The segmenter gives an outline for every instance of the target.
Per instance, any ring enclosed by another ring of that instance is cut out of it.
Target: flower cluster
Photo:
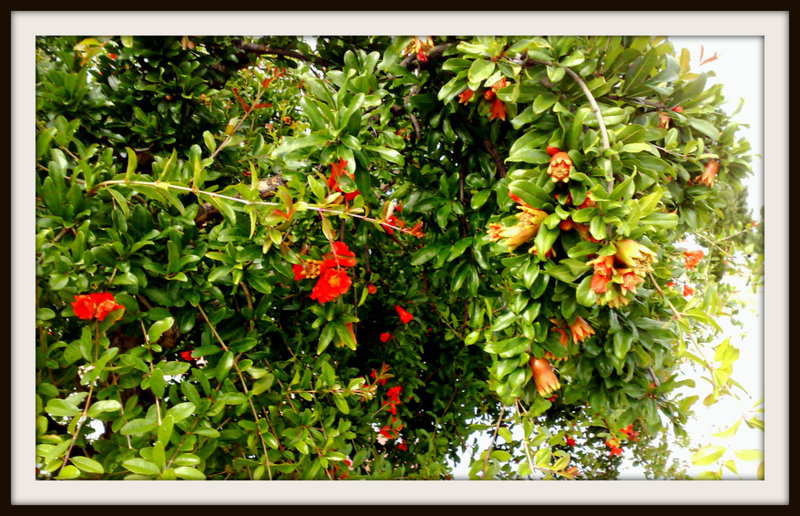
[[[491,240],[494,241],[505,239],[504,244],[512,251],[535,236],[538,232],[540,226],[548,214],[544,211],[533,208],[528,205],[517,196],[513,194],[509,193],[512,199],[518,203],[518,207],[521,211],[515,215],[518,220],[515,225],[508,227],[494,223],[489,225],[488,233]]]
[[[656,254],[645,246],[631,239],[626,239],[615,243],[616,251],[615,255],[600,256],[586,263],[594,267],[594,272],[591,282],[591,288],[598,296],[597,303],[603,305],[608,304],[612,309],[628,304],[631,298],[627,297],[628,292],[636,293],[638,285],[644,282],[644,275],[653,270],[651,264],[655,259]]]
[[[606,441],[606,445],[610,448],[610,456],[617,456],[621,455],[623,451],[621,447],[619,447],[619,441],[615,439],[611,439]]]
[[[76,295],[74,300],[71,304],[74,314],[80,318],[88,320],[95,318],[98,320],[103,321],[108,314],[113,311],[119,309],[124,310],[124,306],[116,302],[113,295],[109,293],[93,293],[85,295]]]
[[[634,442],[638,442],[638,438],[639,432],[634,431],[633,428],[633,424],[630,424],[629,426],[620,430],[623,434],[625,434],[628,438]]]
[[[334,242],[332,252],[325,255],[322,260],[305,260],[300,264],[294,264],[293,269],[295,280],[319,278],[311,293],[311,299],[316,300],[321,303],[332,301],[348,290],[352,282],[344,268],[356,265],[356,257],[343,242]]]
[[[701,261],[704,256],[703,250],[699,250],[695,251],[684,251],[684,261],[686,269],[692,269]]]
[[[404,49],[404,55],[410,55],[415,54],[419,62],[427,62],[430,50],[434,47],[434,43],[431,37],[415,37]]]

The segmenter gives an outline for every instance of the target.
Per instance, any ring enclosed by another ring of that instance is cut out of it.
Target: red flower
[[[74,300],[71,304],[75,315],[82,319],[91,319],[94,315],[96,304],[91,295],[76,295]]]
[[[336,268],[337,269],[327,269],[323,272],[312,291],[311,295],[311,299],[323,303],[334,300],[340,295],[346,292],[352,283],[350,278],[344,270]]]
[[[504,121],[506,120],[506,109],[504,104],[500,99],[495,98],[491,107],[490,112],[490,121],[498,118]]]
[[[356,263],[355,255],[344,242],[333,242],[333,251],[323,256],[322,269],[324,270],[330,268],[342,266],[347,267],[353,267]]]
[[[683,290],[683,296],[690,296],[694,294],[694,289],[688,286],[689,285],[684,285]]]
[[[401,321],[405,324],[407,324],[413,319],[413,315],[398,305],[395,306],[397,312],[400,317]]]
[[[405,442],[403,440],[401,443],[397,445],[398,449],[402,450],[403,451],[407,451],[408,449],[408,448]]]
[[[474,95],[474,91],[468,88],[467,87],[459,96],[459,103],[467,104],[473,96]]]
[[[565,435],[566,444],[571,447],[574,447],[575,445],[575,440]]]
[[[108,57],[113,60],[117,59],[117,54],[108,52]]]
[[[318,277],[322,270],[323,266],[323,262],[318,260],[313,260],[309,259],[302,262],[302,264],[293,264],[293,271],[296,282],[297,281],[308,278],[312,279]]]
[[[417,52],[417,59],[421,62],[427,62],[428,60],[426,53],[423,51],[421,50]]]
[[[606,292],[608,282],[610,281],[613,268],[614,256],[603,256],[586,263],[594,265],[594,275],[591,281],[591,288],[596,293],[602,293]]]
[[[397,386],[390,388],[387,393],[387,395],[393,404],[394,403],[400,403],[400,401],[399,397],[402,391],[402,386]]]
[[[108,293],[94,293],[86,295],[76,295],[74,300],[71,304],[73,308],[73,312],[81,319],[91,319],[94,317],[101,321],[112,311],[125,308],[124,306],[116,302],[112,294]]]
[[[703,250],[699,250],[695,251],[684,251],[684,259],[685,265],[687,269],[691,269],[697,265],[701,261],[704,256]]]
[[[484,99],[488,101],[491,101],[493,98],[494,100],[495,95],[494,91],[490,90],[486,90],[483,95]]]
[[[616,455],[618,456],[622,454],[622,448],[616,447],[612,447],[610,451],[610,456],[614,456]]]
[[[589,194],[588,193],[584,201],[584,202],[577,208],[582,209],[595,206],[596,204],[591,198]]]
[[[370,282],[367,286],[367,290],[369,294],[375,294],[377,291],[377,289],[375,285],[371,283]]]
[[[682,113],[683,111],[683,107],[679,105],[675,107],[670,110],[677,113]]]
[[[181,358],[186,361],[189,362],[196,359],[191,356],[192,354],[192,350],[185,350],[180,353]]]
[[[387,425],[385,425],[379,430],[380,434],[388,438],[392,439],[396,438],[399,434],[400,433],[396,430]]]
[[[338,163],[331,163],[331,173],[329,177],[328,184],[329,188],[338,192],[342,192],[338,184],[340,177],[346,175],[351,179],[353,179],[353,175],[347,172],[346,168],[348,163],[346,160],[340,159]],[[350,201],[361,193],[357,190],[350,193],[343,193],[345,200]]]
[[[547,146],[546,150],[547,152],[551,157],[560,152],[561,152],[561,149],[557,147],[553,146]]]
[[[381,333],[379,339],[380,337],[381,342],[385,343],[389,341],[391,338],[391,334],[387,332],[383,332],[385,333]]]

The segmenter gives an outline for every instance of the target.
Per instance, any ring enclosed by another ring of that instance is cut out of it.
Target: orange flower
[[[491,87],[491,90],[496,93],[498,90],[505,87],[509,84],[504,76]]]
[[[644,279],[636,274],[632,269],[615,269],[615,278],[616,282],[620,283],[620,287],[623,293],[627,291],[631,291],[635,292],[638,285],[644,282]]]
[[[410,230],[407,230],[409,234],[418,238],[421,238],[425,236],[425,232],[422,232],[423,223],[420,219]]]
[[[645,273],[653,270],[650,265],[655,259],[656,254],[645,246],[631,239],[624,239],[615,244],[617,251],[615,256],[621,262],[633,268],[636,273],[641,276]]]
[[[594,274],[591,283],[592,290],[596,293],[604,293],[607,289],[607,285],[611,278],[613,268],[614,258],[613,256],[602,256],[588,262],[587,265],[594,265]]]
[[[474,91],[468,88],[467,87],[459,96],[459,103],[462,104],[467,104],[473,96],[474,95]]]
[[[332,268],[324,271],[312,290],[311,299],[316,300],[321,303],[325,303],[333,300],[347,291],[352,283],[352,281],[344,270],[337,268]]]
[[[573,167],[571,159],[566,152],[558,152],[552,156],[547,172],[550,175],[553,182],[563,181],[564,182],[568,182],[570,173]]]
[[[98,302],[95,315],[96,318],[101,321],[111,312],[118,309],[124,309],[124,306],[116,302],[110,293],[98,294]]]
[[[678,113],[682,113],[683,111],[683,107],[679,105],[671,109],[671,111]]]
[[[495,98],[495,94],[494,91],[490,90],[486,90],[483,95],[483,97],[485,100],[490,101],[494,99]]]
[[[694,294],[694,289],[688,286],[689,285],[684,285],[683,290],[683,296],[690,296]]]
[[[367,290],[369,294],[375,294],[377,291],[377,289],[375,285],[371,283],[370,282],[367,286]]]
[[[710,188],[713,187],[714,182],[717,174],[719,170],[719,160],[711,159],[705,165],[704,171],[700,177],[696,179],[696,182],[704,184]]]
[[[573,324],[570,325],[571,332],[573,341],[577,343],[582,341],[589,337],[590,335],[595,334],[594,330],[582,317],[578,316]]]
[[[529,207],[523,204],[518,208],[522,211],[516,214],[518,221],[515,225],[509,227],[505,227],[498,224],[491,224],[487,232],[492,240],[507,239],[504,243],[511,252],[520,245],[526,242],[535,236],[542,222],[547,216],[546,212]]]
[[[560,222],[560,229],[563,231],[568,231],[574,228],[575,227],[575,223],[569,218],[568,218]]]
[[[506,109],[504,104],[500,99],[495,98],[491,107],[490,112],[490,121],[498,118],[504,121],[506,120]]]
[[[560,388],[560,384],[548,360],[531,357],[529,364],[537,390],[542,397],[546,397],[556,390]]]
[[[581,209],[592,207],[596,205],[595,201],[591,198],[590,194],[587,193],[586,197],[584,201],[578,208]]]
[[[658,127],[661,129],[669,129],[670,122],[671,118],[667,115],[662,113],[659,113],[659,122]]]
[[[560,335],[560,343],[561,345],[566,347],[568,342],[568,338],[566,333],[564,329],[557,327],[551,328],[552,333],[553,332],[558,332]]]
[[[703,250],[698,250],[696,251],[684,251],[684,259],[685,265],[687,269],[692,269],[701,261],[704,256]]]

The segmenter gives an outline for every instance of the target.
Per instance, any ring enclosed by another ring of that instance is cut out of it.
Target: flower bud
[[[547,397],[552,392],[560,388],[560,384],[548,360],[532,357],[529,363],[538,393],[543,397]]]

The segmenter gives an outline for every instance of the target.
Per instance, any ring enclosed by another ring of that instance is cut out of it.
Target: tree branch
[[[484,139],[483,142],[484,147],[493,159],[496,165],[497,173],[501,179],[506,175],[507,170],[501,157],[492,143],[489,139]]]

